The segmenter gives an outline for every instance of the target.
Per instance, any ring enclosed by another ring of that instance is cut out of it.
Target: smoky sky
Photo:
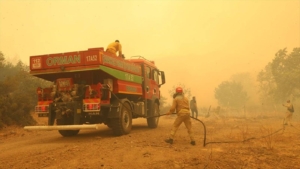
[[[161,89],[164,96],[169,97],[168,92],[173,86],[182,83],[191,89],[192,95],[196,96],[199,104],[204,105],[216,104],[214,97],[214,88],[224,80],[229,80],[232,75],[237,73],[250,72],[254,77],[267,63],[272,61],[276,52],[280,49],[287,48],[289,52],[296,47],[300,47],[300,0],[242,1],[230,0],[226,1],[210,0],[167,0],[163,1],[157,0],[142,1],[134,0],[122,1],[118,0],[84,1],[36,1],[32,0],[22,1],[10,1],[0,0],[0,49],[4,54],[7,60],[13,62],[20,59],[24,64],[29,64],[29,56],[36,55],[67,52],[84,50],[95,47],[104,47],[118,38],[123,47],[123,52],[126,57],[140,55],[150,60],[154,60],[159,69],[165,71],[167,82]]]

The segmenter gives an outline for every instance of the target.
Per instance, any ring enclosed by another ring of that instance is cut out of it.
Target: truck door
[[[147,65],[143,65],[143,78],[144,76],[143,85],[143,95],[145,99],[151,99],[152,96],[150,91],[150,87],[151,73],[151,68],[148,66]]]
[[[159,91],[160,85],[159,87],[160,79],[159,81],[160,77],[159,73],[160,73],[157,69],[153,69],[152,72],[151,87],[149,88],[151,88],[153,93],[152,97],[159,98],[160,98],[160,89]]]
[[[165,83],[165,79],[161,77],[161,74],[163,74],[163,72],[158,70],[159,69],[151,68],[150,66],[146,65],[143,66],[143,74],[144,78],[143,83],[143,95],[145,99],[153,100],[153,97],[158,98],[160,98],[160,89],[159,91],[160,85],[161,85]]]

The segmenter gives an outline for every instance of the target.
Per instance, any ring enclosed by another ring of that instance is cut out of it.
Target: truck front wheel
[[[147,118],[147,123],[149,128],[157,128],[159,120],[159,107],[158,103],[154,103],[153,108],[153,110],[151,114],[151,117]]]
[[[64,117],[61,119],[57,119],[56,121],[57,125],[72,125],[73,123],[73,118],[69,117]],[[79,130],[58,130],[58,131],[62,136],[67,137],[73,136],[78,134],[79,132]]]
[[[132,115],[130,107],[128,103],[123,103],[120,114],[120,116],[119,118],[115,118],[111,119],[111,125],[114,135],[119,136],[130,133],[132,126]]]

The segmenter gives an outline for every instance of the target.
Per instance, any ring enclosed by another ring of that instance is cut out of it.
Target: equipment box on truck
[[[158,69],[153,61],[150,61],[140,56],[132,57],[129,59],[124,59],[105,52],[103,48],[91,48],[85,51],[40,55],[30,57],[30,74],[54,83],[49,88],[37,88],[37,95],[38,101],[35,110],[39,117],[48,117],[48,126],[25,126],[24,128],[28,130],[58,130],[62,136],[72,136],[77,134],[82,129],[97,129],[101,123],[110,127],[115,135],[120,135],[127,134],[131,131],[133,118],[145,118],[149,128],[156,128],[159,122],[160,88],[165,82],[165,77],[164,72]]]

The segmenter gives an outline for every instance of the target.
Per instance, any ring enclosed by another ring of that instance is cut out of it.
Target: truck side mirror
[[[165,84],[165,76],[164,71],[160,71],[161,79],[161,84],[158,85],[160,86],[162,85]]]

